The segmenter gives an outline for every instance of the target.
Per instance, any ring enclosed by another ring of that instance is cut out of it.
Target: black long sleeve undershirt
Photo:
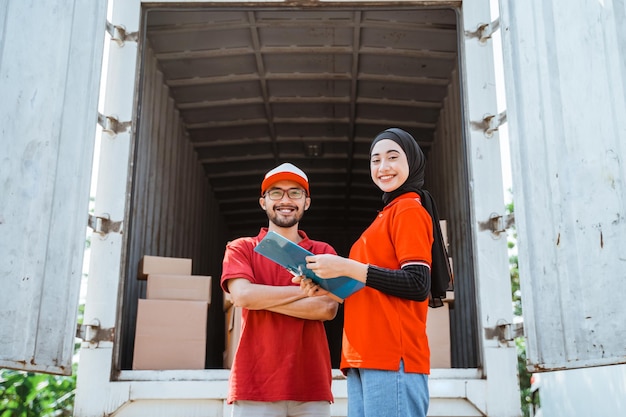
[[[366,285],[387,294],[401,298],[416,301],[423,301],[427,299],[430,293],[431,279],[430,269],[424,265],[413,265],[404,266],[401,270],[393,270],[370,265],[368,267]]]

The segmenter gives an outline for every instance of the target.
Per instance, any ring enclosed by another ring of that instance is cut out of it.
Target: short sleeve
[[[400,201],[395,214],[391,223],[390,233],[396,252],[397,258],[401,265],[410,262],[425,262],[432,265],[432,248],[433,240],[432,219],[424,207],[417,200],[407,199]]]
[[[221,286],[224,291],[228,293],[228,289],[225,283],[228,279],[237,278],[242,278],[247,279],[251,282],[255,283],[255,280],[252,268],[253,263],[252,260],[254,244],[250,239],[241,238],[230,242],[226,245],[222,268]]]

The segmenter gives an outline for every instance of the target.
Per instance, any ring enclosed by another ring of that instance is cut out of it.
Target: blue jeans
[[[428,374],[404,373],[403,361],[401,361],[399,371],[389,371],[383,370],[350,368],[347,373],[348,411],[348,417],[425,417],[427,413],[429,404]]]

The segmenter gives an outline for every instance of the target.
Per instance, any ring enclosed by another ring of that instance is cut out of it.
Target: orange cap
[[[304,172],[292,164],[290,163],[284,163],[269,171],[265,176],[261,186],[261,195],[263,195],[270,186],[275,183],[282,180],[287,180],[296,182],[306,190],[307,195],[310,195],[309,188],[308,178]]]

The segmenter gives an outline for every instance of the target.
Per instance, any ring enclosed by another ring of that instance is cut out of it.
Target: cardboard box
[[[146,299],[162,299],[196,301],[204,301],[210,304],[211,300],[211,276],[193,275],[172,275],[150,274],[147,278]]]
[[[151,274],[155,274],[192,275],[192,260],[187,258],[178,258],[168,257],[152,256],[144,255],[140,261],[139,265],[137,278],[141,280],[147,279],[147,276]]]
[[[223,355],[223,364],[224,368],[229,369],[231,368],[234,357],[239,341],[241,333],[241,308],[239,307],[232,306],[226,310],[225,317],[225,349]]]
[[[233,303],[232,304],[232,299],[230,294],[224,291],[223,292],[223,311],[225,312],[230,308],[232,307]]]
[[[449,302],[444,302],[442,307],[428,309],[427,324],[427,332],[429,343],[431,358],[431,368],[451,368],[451,353],[450,330]]]
[[[455,279],[454,271],[453,258],[451,257],[448,258],[451,274],[451,278],[452,276],[451,282],[448,289],[448,292],[453,291],[454,291],[454,277]]]
[[[443,242],[445,248],[449,251],[449,243],[447,225],[447,220],[440,220],[440,228],[442,232]]]
[[[138,370],[195,369],[205,369],[207,316],[208,312],[208,303],[200,301],[156,300],[138,299],[138,305],[133,364],[133,369]]]

